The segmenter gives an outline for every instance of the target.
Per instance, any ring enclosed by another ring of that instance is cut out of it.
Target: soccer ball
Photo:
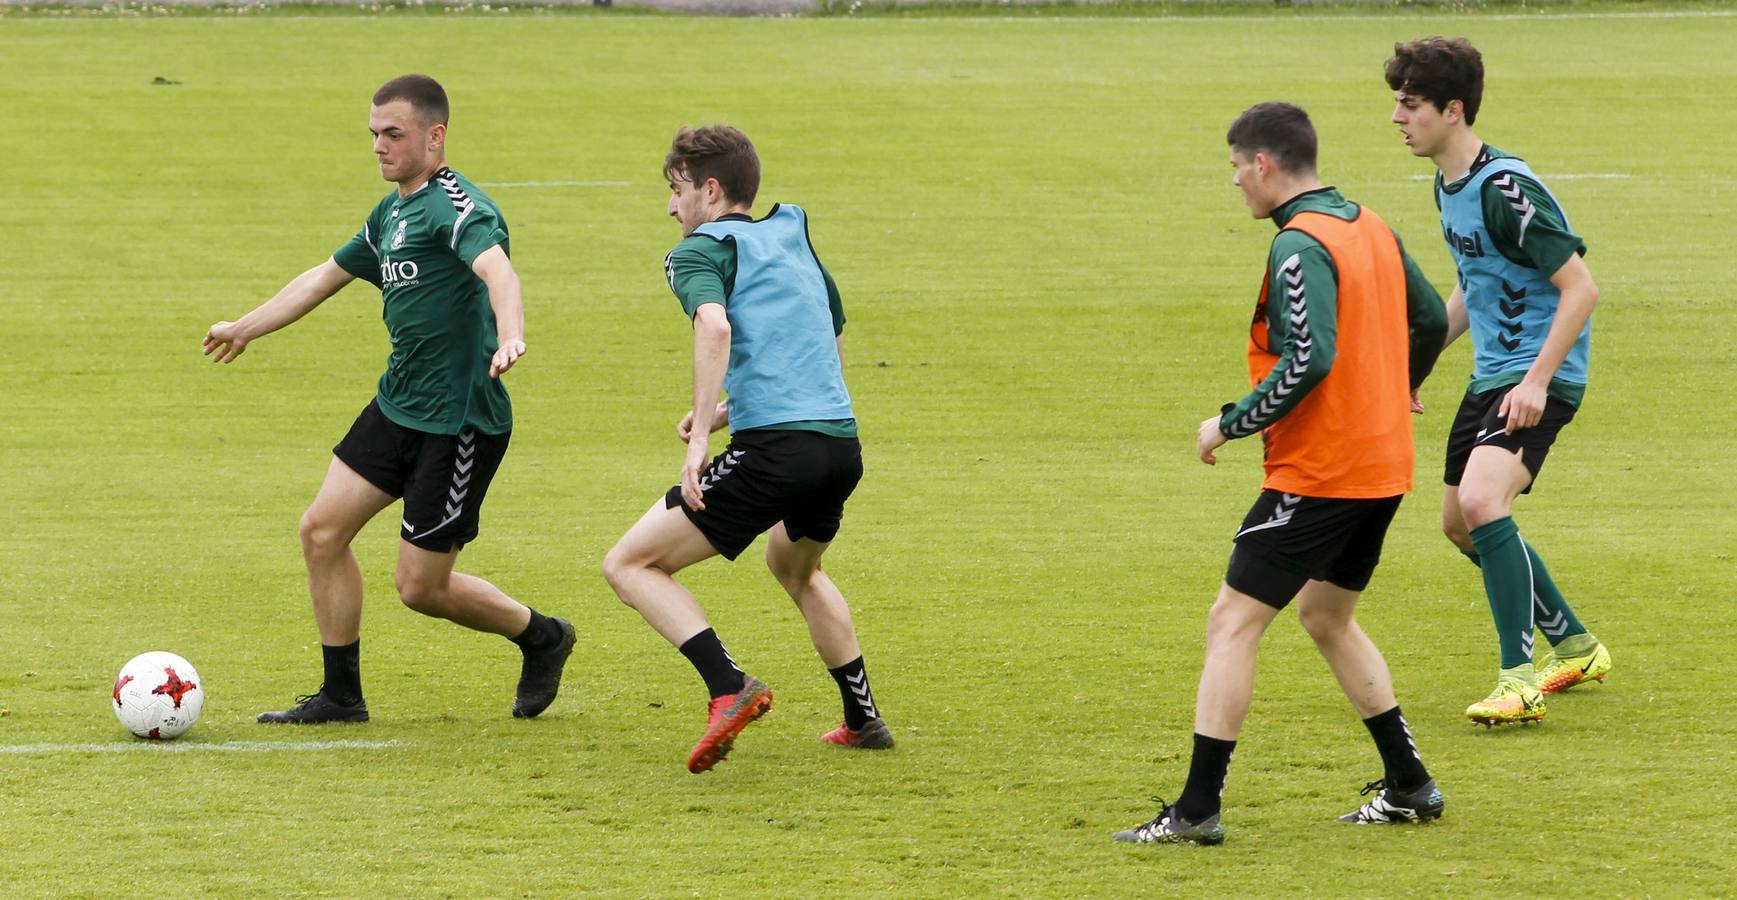
[[[177,655],[162,651],[152,651],[135,656],[122,667],[113,689],[113,709],[121,724],[138,737],[150,739],[173,739],[186,731],[198,720],[204,700],[202,680],[189,662]]]

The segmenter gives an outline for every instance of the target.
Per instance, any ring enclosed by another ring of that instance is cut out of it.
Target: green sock
[[[1478,554],[1475,550],[1469,550],[1461,549],[1460,551],[1473,564],[1481,568],[1482,564],[1481,560]]]
[[[1531,567],[1535,603],[1537,611],[1536,625],[1553,647],[1561,647],[1565,639],[1587,633],[1585,629],[1554,582],[1537,551],[1522,539]]]
[[[1505,517],[1470,530],[1471,537],[1481,561],[1481,569],[1500,647],[1501,667],[1505,670],[1530,664],[1533,650],[1533,582],[1531,568],[1525,546],[1511,517]]]

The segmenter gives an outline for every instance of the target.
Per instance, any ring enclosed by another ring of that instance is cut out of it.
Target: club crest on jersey
[[[393,237],[390,243],[390,250],[397,250],[402,248],[406,239],[406,232],[407,220],[400,219]]]

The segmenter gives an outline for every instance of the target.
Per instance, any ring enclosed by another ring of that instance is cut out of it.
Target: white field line
[[[625,181],[589,181],[567,180],[552,180],[554,181],[478,182],[479,187],[492,188],[570,187],[583,187],[587,188],[602,187],[631,187],[633,182]]]
[[[1538,177],[1546,181],[1593,180],[1621,180],[1631,178],[1631,174],[1623,173],[1568,173],[1542,174]],[[1409,180],[1418,181],[1433,180],[1435,175],[1408,175]]]
[[[115,752],[260,752],[283,751],[368,750],[393,748],[407,745],[399,740],[376,741],[341,739],[330,741],[233,741],[221,743],[210,743],[138,740],[127,742],[70,744],[49,743],[0,745],[0,754],[110,753]]]

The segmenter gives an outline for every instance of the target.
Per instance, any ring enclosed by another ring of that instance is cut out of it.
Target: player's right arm
[[[1269,258],[1271,277],[1268,292],[1267,320],[1269,345],[1277,351],[1278,359],[1264,380],[1220,416],[1218,427],[1224,438],[1232,440],[1259,433],[1295,408],[1330,372],[1336,356],[1337,310],[1337,275],[1330,255],[1322,244],[1299,231],[1282,231],[1275,240]],[[1201,441],[1196,453],[1205,462],[1211,448]]]
[[[680,243],[665,259],[665,270],[669,285],[689,317],[694,330],[692,405],[677,427],[678,437],[689,447],[681,474],[682,496],[687,505],[696,511],[705,508],[698,480],[709,454],[709,434],[728,424],[728,406],[719,400],[729,361],[731,330],[726,310],[735,275],[735,244],[701,235],[691,235]]]
[[[203,341],[203,354],[211,356],[214,363],[228,363],[240,355],[252,340],[280,329],[298,320],[356,278],[331,258],[295,277],[271,298],[236,321],[221,321],[211,326]]]

